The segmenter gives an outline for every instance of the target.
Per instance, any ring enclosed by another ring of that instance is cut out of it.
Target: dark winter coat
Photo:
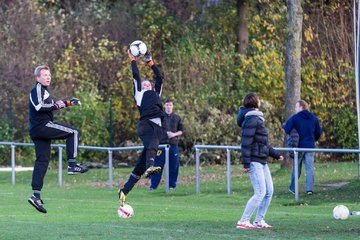
[[[265,126],[264,122],[263,113],[257,109],[241,107],[238,114],[237,119],[237,123],[242,129],[241,149],[242,157],[242,163],[244,164],[244,168],[249,168],[251,162],[258,162],[266,165],[268,156],[270,156],[279,160],[280,154],[275,151],[269,144],[268,139],[268,131]]]
[[[298,147],[303,148],[315,148],[315,143],[320,137],[322,133],[322,129],[321,129],[319,121],[316,116],[307,110],[302,110],[294,115],[286,121],[283,127],[286,133],[286,134],[290,134],[292,129],[296,129],[299,135],[299,143]]]
[[[297,148],[299,145],[299,135],[296,130],[297,129],[292,129],[290,133],[290,134],[287,135],[287,146],[290,148]],[[293,160],[294,156],[294,152],[293,151],[289,151],[289,155]]]

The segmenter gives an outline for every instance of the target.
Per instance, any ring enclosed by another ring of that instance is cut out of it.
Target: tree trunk
[[[287,8],[288,22],[286,34],[286,42],[285,71],[285,84],[286,88],[285,101],[285,105],[286,119],[290,118],[295,112],[294,108],[297,101],[300,100],[301,84],[301,56],[302,34],[302,29],[303,13],[301,5],[301,0],[286,0]],[[282,162],[282,167],[289,166],[290,164],[289,158],[285,158],[289,160]]]
[[[237,0],[237,16],[238,22],[236,31],[237,37],[236,51],[242,54],[246,55],[247,51],[248,41],[249,32],[248,31],[248,25],[246,17],[248,10],[248,5],[247,0]]]

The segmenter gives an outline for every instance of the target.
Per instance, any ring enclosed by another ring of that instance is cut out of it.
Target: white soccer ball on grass
[[[142,57],[146,54],[147,50],[147,46],[146,45],[143,41],[139,40],[135,40],[137,41],[132,42],[129,47],[131,55],[133,55],[135,57]]]
[[[333,217],[338,220],[344,220],[348,218],[349,216],[349,210],[346,206],[342,205],[337,205],[333,210]]]
[[[134,215],[134,211],[132,207],[128,204],[126,204],[122,207],[120,206],[117,211],[118,212],[118,216],[121,218],[130,218]]]

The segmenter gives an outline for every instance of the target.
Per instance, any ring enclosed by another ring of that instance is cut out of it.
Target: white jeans
[[[254,191],[254,195],[248,201],[242,216],[240,222],[249,221],[256,208],[258,208],[256,216],[254,222],[259,222],[264,218],[271,201],[273,193],[274,188],[273,187],[273,183],[271,175],[268,164],[263,165],[263,164],[256,162],[251,162],[250,165],[249,175],[253,186]]]

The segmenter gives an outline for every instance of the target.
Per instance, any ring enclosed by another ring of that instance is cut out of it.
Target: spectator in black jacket
[[[248,93],[243,100],[243,107],[240,108],[237,118],[237,123],[242,129],[241,151],[242,155],[242,162],[244,166],[244,172],[249,174],[254,190],[254,194],[248,201],[242,216],[235,227],[240,228],[248,229],[259,228],[273,228],[265,222],[265,215],[272,199],[273,191],[273,184],[271,174],[267,162],[268,155],[279,160],[285,159],[271,147],[268,141],[268,131],[265,127],[263,113],[258,110],[261,103],[259,98],[256,93]],[[257,207],[257,214],[252,225],[250,222],[250,218]]]
[[[170,148],[169,149],[169,186],[170,190],[174,190],[177,185],[177,181],[179,173],[180,157],[180,153],[178,144],[179,142],[179,137],[183,134],[184,128],[182,122],[181,117],[173,112],[173,108],[174,104],[173,100],[171,98],[167,98],[164,103],[165,107],[166,116],[162,123],[168,132]],[[157,188],[160,182],[163,168],[165,163],[165,151],[159,150],[160,154],[155,158],[154,166],[159,166],[162,168],[160,172],[152,175],[150,178],[150,190],[153,190]]]
[[[154,166],[154,160],[160,143],[168,142],[168,136],[166,130],[162,125],[162,121],[166,114],[163,110],[160,98],[162,91],[163,77],[158,67],[154,63],[151,55],[149,51],[140,59],[143,61],[152,69],[155,75],[155,82],[154,89],[148,80],[141,80],[135,57],[131,55],[130,50],[128,50],[128,56],[131,63],[134,85],[134,97],[140,114],[140,118],[138,123],[137,130],[139,136],[143,143],[144,148],[132,172],[124,186],[118,190],[120,206],[124,206],[127,194],[128,194],[139,180],[143,174],[147,178],[153,174],[158,173],[162,168],[158,166]]]
[[[80,100],[76,98],[69,100],[59,100],[54,102],[49,89],[51,82],[51,75],[49,67],[45,66],[37,66],[34,71],[36,82],[30,93],[29,100],[29,130],[30,136],[35,145],[36,159],[34,165],[34,169],[32,177],[32,184],[33,194],[27,201],[39,211],[43,213],[47,212],[43,206],[43,202],[40,195],[43,185],[44,178],[47,171],[50,159],[51,140],[58,139],[66,139],[66,150],[68,161],[68,174],[80,174],[89,171],[87,167],[81,165],[76,162],[78,143],[78,130],[73,127],[63,124],[54,122],[53,111],[56,110],[75,105],[81,105]]]

